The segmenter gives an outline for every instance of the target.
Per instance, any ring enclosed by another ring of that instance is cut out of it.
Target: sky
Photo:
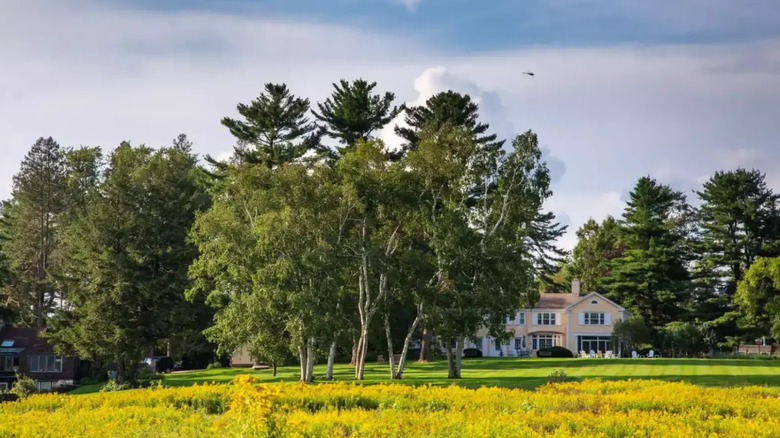
[[[576,244],[575,230],[588,219],[621,214],[631,188],[639,177],[648,175],[685,193],[695,205],[695,192],[714,171],[746,167],[765,171],[769,185],[780,192],[780,2],[773,0],[500,0],[478,2],[465,0],[0,0],[0,200],[11,196],[13,173],[36,138],[52,136],[63,146],[98,145],[109,151],[124,140],[155,146],[167,145],[179,132],[188,134],[197,153],[225,156],[235,143],[219,119],[237,115],[235,105],[255,98],[266,82],[286,82],[295,94],[319,101],[327,97],[336,80],[363,78],[378,82],[378,90],[395,92],[398,103],[420,104],[436,92],[450,89],[470,94],[480,103],[482,119],[506,139],[530,129],[537,133],[552,175],[554,194],[546,204],[570,230],[558,243],[567,250]],[[398,142],[390,128],[378,135],[391,145]]]

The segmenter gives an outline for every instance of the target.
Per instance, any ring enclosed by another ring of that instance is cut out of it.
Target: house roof
[[[592,292],[580,297],[572,302],[565,307],[569,308],[587,299],[591,298],[596,297],[609,303],[616,307],[621,311],[626,311],[626,309],[618,304],[607,298],[597,292]]]
[[[12,347],[6,348],[0,348],[0,353],[18,353],[29,347],[40,347],[44,346],[50,348],[47,342],[38,336],[38,330],[34,328],[16,327],[11,327],[5,326],[0,331],[0,341],[13,341]]]
[[[541,293],[538,302],[532,307],[535,309],[561,309],[565,308],[574,302],[579,300],[581,298],[568,293]]]

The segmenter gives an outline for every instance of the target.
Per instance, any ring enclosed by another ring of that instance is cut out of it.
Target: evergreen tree
[[[74,352],[82,357],[116,362],[119,366],[119,381],[133,380],[136,367],[144,355],[180,329],[176,317],[183,313],[184,291],[187,285],[187,270],[198,252],[186,238],[197,210],[206,205],[207,199],[198,178],[195,156],[168,147],[157,151],[142,146],[136,147],[124,143],[111,154],[103,183],[90,196],[84,212],[63,233],[64,265],[69,291],[69,307],[58,312],[47,334],[62,351]]]
[[[433,96],[426,101],[425,105],[408,108],[406,112],[405,120],[409,127],[395,127],[396,134],[407,141],[398,153],[402,154],[407,151],[416,149],[419,142],[419,137],[422,127],[427,126],[434,130],[440,129],[446,125],[462,127],[473,134],[477,144],[490,149],[498,149],[504,144],[503,140],[497,141],[497,134],[487,134],[490,125],[478,122],[479,106],[467,95],[451,91],[441,92]]]
[[[703,189],[697,193],[702,202],[698,212],[698,225],[700,232],[700,242],[697,248],[700,256],[697,267],[698,284],[703,292],[696,309],[698,317],[706,321],[713,321],[718,334],[722,338],[728,334],[739,335],[738,320],[740,312],[734,300],[737,285],[744,277],[744,273],[758,257],[772,257],[780,255],[780,212],[778,208],[778,196],[765,184],[765,176],[757,170],[738,169],[733,171],[718,171],[705,183]]]
[[[343,145],[340,149],[341,153],[354,148],[359,140],[369,140],[373,132],[381,129],[386,125],[402,111],[403,107],[391,106],[396,96],[392,93],[374,94],[375,82],[370,83],[362,79],[358,79],[350,83],[345,80],[333,84],[334,90],[330,97],[322,103],[318,103],[318,111],[313,111],[314,116],[325,125],[327,135],[338,140]]]
[[[8,239],[5,252],[8,262],[12,281],[4,287],[3,291],[9,303],[15,308],[22,324],[43,328],[46,316],[53,308],[59,295],[59,288],[52,274],[59,268],[55,265],[53,256],[57,248],[57,229],[59,217],[66,207],[66,181],[65,154],[63,149],[50,137],[38,139],[23,160],[20,170],[13,178],[13,215],[9,225]]]
[[[683,194],[648,177],[641,177],[631,193],[629,201],[624,213],[620,239],[625,245],[624,253],[610,263],[611,275],[606,282],[607,296],[626,307],[636,316],[642,317],[650,327],[659,328],[671,321],[678,320],[682,315],[685,300],[690,292],[690,280],[687,268],[688,255],[687,250],[690,220],[690,213]]]
[[[222,119],[222,123],[238,141],[238,145],[234,150],[237,161],[253,164],[262,163],[271,168],[298,160],[310,150],[323,151],[319,141],[321,134],[315,125],[309,121],[306,115],[310,107],[310,100],[297,97],[291,93],[285,84],[266,83],[264,92],[249,104],[238,103],[237,108],[244,120],[237,120],[226,117]]]
[[[609,215],[601,224],[590,218],[577,232],[578,242],[573,251],[573,273],[581,280],[584,291],[593,291],[604,292],[604,279],[610,275],[610,260],[622,256],[623,248],[620,242],[620,223]]]

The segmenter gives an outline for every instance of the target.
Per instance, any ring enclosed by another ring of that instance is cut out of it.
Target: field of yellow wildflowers
[[[532,437],[543,436],[576,437],[771,437],[780,435],[780,390],[762,387],[722,388],[704,388],[684,383],[653,381],[591,381],[545,385],[534,391],[501,388],[419,387],[396,385],[361,386],[345,384],[302,385],[298,384],[258,384],[252,376],[240,376],[230,385],[211,385],[182,388],[147,389],[85,395],[35,395],[23,400],[0,405],[0,437],[75,437],[90,436],[113,437],[196,437],[201,436],[256,437],[380,437]]]

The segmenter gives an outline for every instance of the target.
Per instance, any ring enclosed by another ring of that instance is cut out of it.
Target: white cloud
[[[395,0],[397,1],[404,6],[410,11],[416,11],[417,8],[421,2],[421,0]]]
[[[295,93],[317,101],[329,95],[331,81],[361,77],[378,81],[380,90],[396,91],[399,101],[417,102],[449,87],[472,95],[481,102],[483,118],[500,134],[532,129],[539,133],[541,145],[565,164],[549,208],[568,220],[572,231],[561,243],[571,249],[573,232],[590,216],[597,218],[622,211],[621,197],[642,174],[663,174],[663,181],[689,193],[700,185],[700,178],[724,167],[755,166],[767,173],[768,182],[780,190],[780,123],[780,41],[718,45],[589,47],[577,48],[541,47],[481,55],[450,56],[405,37],[391,37],[337,25],[272,20],[246,16],[192,12],[142,12],[108,10],[102,3],[5,0],[0,4],[0,58],[3,62],[0,84],[0,199],[9,195],[12,176],[30,145],[40,136],[53,136],[64,145],[101,145],[108,150],[124,140],[153,145],[165,144],[180,132],[187,132],[199,153],[216,155],[231,148],[234,141],[218,121],[225,115],[234,115],[236,103],[252,100],[267,81],[285,81]],[[527,69],[536,73],[534,79],[520,74]]]

